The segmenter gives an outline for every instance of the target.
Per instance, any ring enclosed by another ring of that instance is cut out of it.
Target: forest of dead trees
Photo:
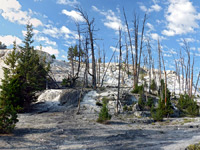
[[[76,7],[76,11],[78,11],[84,20],[84,24],[75,23],[77,28],[78,38],[77,45],[71,46],[68,50],[68,59],[71,64],[71,74],[68,74],[68,78],[69,86],[74,86],[76,81],[79,77],[80,72],[81,68],[85,68],[84,75],[84,87],[89,87],[89,76],[93,77],[92,78],[92,88],[95,89],[103,86],[108,67],[110,66],[111,62],[115,62],[118,66],[119,73],[118,80],[118,88],[120,91],[120,87],[124,80],[125,76],[133,78],[133,83],[132,87],[134,88],[138,86],[141,66],[145,66],[147,68],[149,77],[148,90],[150,93],[150,86],[152,81],[156,81],[155,68],[158,68],[159,76],[159,81],[164,78],[165,85],[165,89],[160,90],[161,94],[163,90],[166,92],[167,84],[167,75],[166,70],[167,64],[165,58],[163,54],[163,50],[159,39],[157,39],[157,44],[152,47],[152,39],[145,34],[146,28],[146,24],[148,17],[146,13],[142,18],[136,13],[133,14],[133,21],[130,25],[128,22],[125,9],[123,9],[123,13],[124,27],[119,27],[116,44],[116,48],[111,56],[107,62],[106,59],[106,51],[103,45],[101,48],[98,44],[98,37],[96,37],[100,31],[95,29],[95,18],[91,18],[81,7]],[[199,74],[195,85],[194,83],[194,70],[195,54],[191,53],[190,47],[188,42],[184,40],[184,45],[178,50],[173,54],[173,58],[175,67],[176,76],[176,80],[174,83],[174,89],[176,86],[177,81],[179,85],[179,92],[188,94],[190,97],[195,94],[198,86]],[[158,83],[158,88],[162,83]],[[196,89],[193,92],[193,87]]]

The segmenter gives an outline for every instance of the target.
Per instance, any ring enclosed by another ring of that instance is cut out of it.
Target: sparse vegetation
[[[56,57],[54,54],[52,55],[51,56],[52,59],[56,59]]]
[[[184,95],[180,95],[180,99],[179,97],[177,107],[182,111],[183,115],[198,116],[199,114],[199,105],[198,107],[196,100],[195,102],[192,98],[188,97],[190,96],[186,94]]]
[[[138,93],[143,93],[144,89],[144,86],[142,85],[138,86],[137,84],[135,87],[131,92],[131,93],[140,94]]]
[[[158,88],[157,87],[155,80],[153,79],[151,83],[150,88],[153,92],[154,91]]]
[[[189,145],[186,149],[187,150],[200,150],[200,143],[196,144]]]
[[[103,102],[103,106],[100,111],[99,116],[97,120],[97,122],[102,123],[107,123],[107,121],[111,119],[111,115],[109,114],[107,106],[108,100],[105,96],[102,100]]]

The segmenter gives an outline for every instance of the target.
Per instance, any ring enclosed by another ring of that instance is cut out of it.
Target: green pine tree
[[[14,128],[17,121],[17,111],[21,110],[20,109],[19,104],[20,106],[20,99],[21,99],[20,95],[21,87],[21,83],[16,72],[16,63],[18,58],[18,54],[16,52],[16,42],[14,42],[14,45],[13,50],[8,56],[4,62],[8,66],[7,68],[5,67],[3,68],[4,74],[4,79],[2,80],[2,84],[0,87],[1,90],[0,95],[0,133],[10,133]]]
[[[48,70],[44,61],[41,61],[39,56],[32,45],[32,44],[34,41],[32,40],[33,36],[33,29],[31,24],[27,24],[26,29],[27,27],[27,32],[25,36],[25,40],[23,42],[24,44],[25,45],[20,47],[21,53],[20,51],[18,64],[17,69],[17,71],[19,78],[22,83],[21,88],[21,92],[23,105],[22,107],[26,109],[27,108],[29,109],[31,103],[35,101],[36,100],[35,93],[38,91],[45,89],[48,71]]]

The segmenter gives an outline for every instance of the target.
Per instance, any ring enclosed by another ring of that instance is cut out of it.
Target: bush
[[[128,109],[128,111],[132,111],[132,106],[129,106]]]
[[[144,90],[144,86],[142,85],[140,86],[136,85],[135,88],[130,92],[133,93],[137,93],[138,95],[138,93],[142,94]]]
[[[0,109],[0,133],[6,134],[4,133],[10,133],[14,130],[15,126],[15,125],[18,121],[17,116],[17,112],[15,108],[14,109],[13,105],[7,105],[1,108]]]
[[[127,105],[124,105],[123,110],[123,111],[127,111],[128,109]]]
[[[155,122],[156,121],[163,121],[163,115],[164,117],[163,112],[162,110],[158,108],[156,109],[152,107],[151,111],[151,115]]]
[[[111,119],[111,115],[108,113],[107,102],[105,99],[103,102],[103,106],[100,111],[99,116],[97,120],[97,122],[102,123],[107,123],[107,121]]]
[[[139,106],[141,110],[143,110],[145,106],[145,103],[142,97],[142,95],[140,95],[138,102],[138,106]]]
[[[153,98],[148,98],[147,104],[146,105],[151,108],[152,106],[153,108],[154,104]]]
[[[102,101],[103,105],[105,103],[106,105],[109,101],[110,100],[106,97],[103,97]]]
[[[153,92],[154,91],[158,88],[157,87],[155,80],[153,79],[151,83],[150,88]]]
[[[52,59],[56,59],[56,57],[54,54],[52,55],[51,56]]]
[[[156,108],[152,107],[151,110],[151,114],[152,118],[156,121],[162,121],[164,117],[169,117],[172,113],[173,115],[173,109],[171,104],[169,100],[167,100],[166,106],[165,103],[164,99],[163,102],[160,97],[158,104],[158,107]]]
[[[200,143],[192,145],[190,145],[185,149],[187,150],[200,150]]]
[[[198,116],[199,114],[199,106],[198,106],[196,101],[195,101],[186,94],[187,95],[180,95],[180,98],[178,99],[178,103],[177,107],[184,113],[182,114],[194,116]]]
[[[103,106],[102,103],[101,103],[97,101],[96,104],[98,106]]]

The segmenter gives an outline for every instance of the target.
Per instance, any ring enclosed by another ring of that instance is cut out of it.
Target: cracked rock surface
[[[200,118],[191,119],[191,118],[171,118],[161,123],[156,123],[154,124],[145,120],[150,120],[147,118],[137,118],[127,114],[121,114],[117,116],[113,115],[111,121],[107,125],[96,123],[96,120],[98,116],[98,111],[101,109],[96,106],[93,106],[94,101],[90,98],[92,97],[95,99],[95,94],[99,96],[99,95],[93,92],[92,96],[91,93],[84,97],[90,97],[88,104],[86,98],[82,103],[79,116],[76,113],[78,108],[74,107],[66,107],[58,105],[53,109],[44,109],[50,105],[46,102],[35,104],[33,111],[29,113],[19,114],[19,121],[13,134],[7,135],[0,135],[0,150],[7,150],[13,149],[20,150],[27,150],[31,149],[36,150],[51,150],[55,149],[64,150],[82,150],[86,149],[105,150],[121,150],[144,149],[148,150],[167,149],[185,149],[188,145],[196,143],[200,141],[200,131],[199,126],[200,122]],[[45,111],[37,111],[43,108]],[[187,123],[183,122],[187,119]],[[55,105],[58,104],[53,101]]]

